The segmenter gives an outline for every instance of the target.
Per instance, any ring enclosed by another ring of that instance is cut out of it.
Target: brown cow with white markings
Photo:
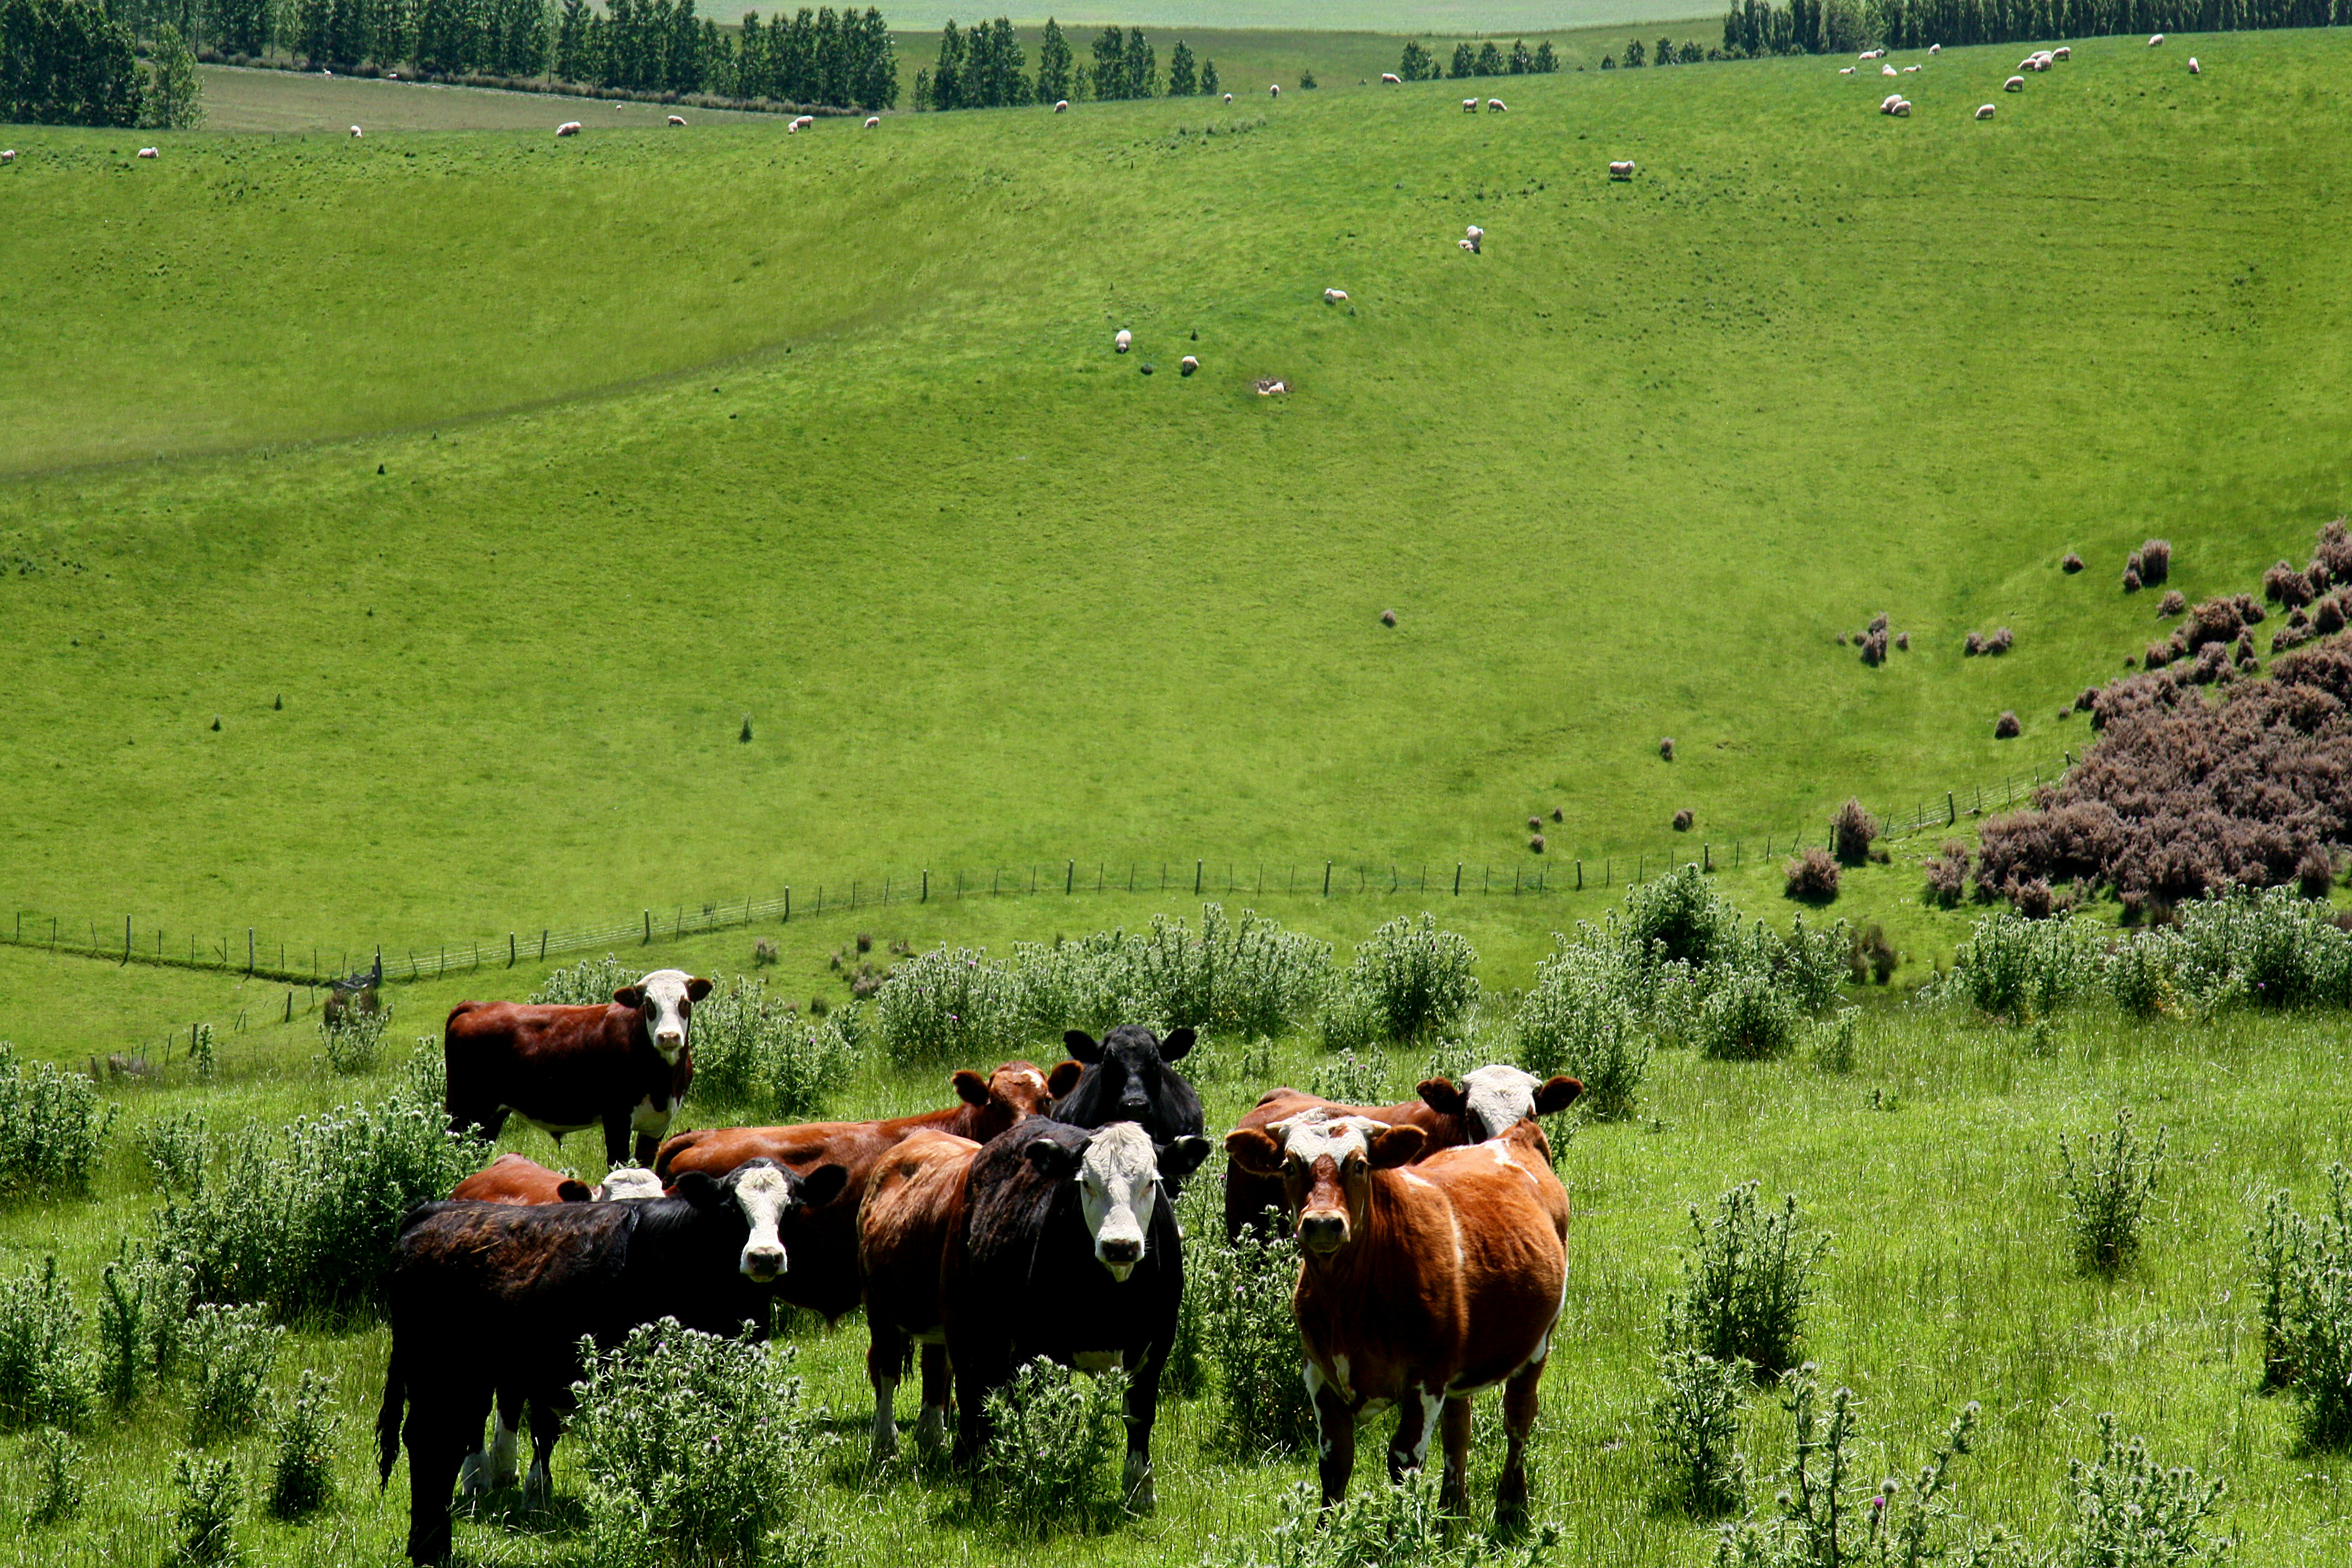
[[[1319,1430],[1321,1494],[1327,1506],[1343,1500],[1354,1464],[1354,1426],[1363,1416],[1394,1406],[1400,1418],[1388,1452],[1391,1478],[1422,1466],[1433,1429],[1442,1427],[1445,1465],[1441,1497],[1451,1510],[1464,1506],[1474,1394],[1501,1384],[1507,1447],[1497,1491],[1498,1521],[1524,1515],[1528,1493],[1524,1458],[1542,1373],[1564,1298],[1569,1205],[1538,1127],[1523,1121],[1491,1141],[1442,1152],[1413,1165],[1425,1140],[1421,1129],[1311,1110],[1270,1128],[1239,1128],[1226,1139],[1230,1157],[1257,1173],[1280,1175],[1303,1255],[1294,1300]]]
[[[936,1450],[945,1440],[950,1389],[940,1288],[946,1249],[962,1232],[966,1180],[981,1142],[928,1127],[916,1131],[876,1163],[858,1214],[859,1256],[869,1334],[866,1370],[877,1398],[871,1452],[877,1462],[889,1458],[898,1448],[893,1403],[910,1342],[921,1348],[921,1408],[916,1432],[919,1447]]]
[[[663,1196],[663,1184],[650,1172],[640,1167],[618,1167],[594,1186],[541,1164],[521,1154],[510,1152],[500,1154],[490,1165],[461,1180],[449,1195],[452,1200],[488,1202],[523,1205],[595,1201],[626,1201]]]

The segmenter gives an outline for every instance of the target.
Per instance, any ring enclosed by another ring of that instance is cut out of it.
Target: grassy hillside
[[[547,135],[170,136],[142,163],[131,135],[25,129],[5,181],[17,260],[0,288],[16,352],[0,363],[0,546],[17,742],[0,760],[15,825],[9,899],[79,918],[360,947],[568,921],[867,871],[1055,859],[1524,863],[1531,813],[1561,855],[1663,839],[1680,806],[1717,843],[1818,823],[1837,798],[1929,795],[2081,743],[2059,705],[2147,639],[2155,606],[2115,590],[2123,552],[2151,532],[2174,540],[2186,589],[2239,588],[2347,504],[2346,318],[2329,222],[2344,159],[2352,37],[2315,32],[2195,40],[2206,75],[2131,44],[2096,42],[2018,98],[1996,91],[2014,51],[1949,54],[1906,81],[1916,117],[1879,118],[1876,83],[1813,59],[1524,80],[1507,115],[1460,115],[1450,85],[1206,108],[1153,103],[831,123],[788,140],[773,123]],[[1915,647],[1874,672],[1832,639],[1885,609]],[[2011,625],[2006,659],[1963,660],[1962,634]],[[2026,738],[1996,743],[1993,715],[2015,708]]]
[[[611,101],[585,102],[580,99],[344,76],[329,77],[295,71],[202,66],[207,132],[342,132],[358,122],[370,136],[395,131],[506,130],[551,133],[563,120],[580,118],[604,127],[664,128],[671,110],[662,104]],[[752,120],[759,116],[698,109],[688,111],[697,122]]]

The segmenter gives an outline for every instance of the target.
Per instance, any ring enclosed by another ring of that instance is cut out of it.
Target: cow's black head
[[[1098,1042],[1082,1029],[1066,1032],[1066,1045],[1074,1058],[1092,1069],[1088,1110],[1107,1121],[1122,1120],[1150,1123],[1150,1108],[1162,1102],[1163,1064],[1181,1058],[1196,1041],[1192,1027],[1176,1027],[1164,1039],[1144,1026],[1119,1026]]]

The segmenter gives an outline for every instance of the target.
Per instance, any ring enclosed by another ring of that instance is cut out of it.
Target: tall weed
[[[190,1392],[191,1442],[198,1446],[251,1430],[259,1417],[263,1392],[278,1362],[285,1330],[268,1321],[263,1308],[257,1305],[226,1307],[206,1302],[197,1308],[188,1329],[187,1348],[193,1375]]]
[[[1015,1053],[1028,1035],[1020,983],[1005,966],[990,962],[984,950],[940,948],[901,962],[876,996],[877,1031],[885,1053],[893,1064],[991,1063]]]
[[[1828,1236],[1803,1237],[1796,1197],[1791,1194],[1776,1211],[1759,1203],[1759,1184],[1752,1180],[1722,1193],[1711,1218],[1691,1205],[1692,1249],[1683,1258],[1684,1282],[1668,1302],[1667,1342],[1669,1348],[1685,1348],[1721,1363],[1745,1362],[1769,1378],[1794,1365],[1813,1273],[1832,1245]]]
[[[84,1341],[82,1313],[52,1256],[0,1284],[0,1421],[13,1427],[47,1426],[77,1431],[91,1414],[99,1394],[99,1367]]]
[[[1347,973],[1347,988],[1368,1002],[1381,1033],[1391,1041],[1414,1038],[1458,1027],[1478,999],[1477,953],[1465,938],[1438,927],[1432,913],[1424,910],[1417,921],[1402,915],[1380,926],[1359,945]]]
[[[1318,1488],[1306,1482],[1292,1486],[1280,1497],[1278,1520],[1262,1540],[1210,1541],[1200,1568],[1536,1568],[1551,1560],[1561,1538],[1557,1527],[1547,1523],[1509,1542],[1497,1542],[1461,1527],[1461,1521],[1440,1506],[1442,1480],[1433,1464],[1390,1484],[1383,1476],[1358,1474],[1349,1497],[1328,1510],[1321,1509]]]
[[[2298,1398],[2300,1436],[2310,1448],[2326,1450],[2352,1447],[2352,1172],[2340,1163],[2329,1166],[2330,1202],[2327,1211],[2308,1219],[2295,1212],[2282,1191],[2265,1204],[2263,1226],[2253,1237],[2264,1336],[2265,1385],[2288,1388]]]
[[[95,1084],[82,1073],[64,1071],[47,1063],[20,1064],[12,1043],[0,1041],[0,1195],[32,1194],[63,1196],[86,1196],[120,1108],[101,1102]]]
[[[2153,1144],[2141,1144],[2129,1109],[2118,1110],[2114,1132],[2104,1142],[2086,1138],[2079,1163],[2064,1133],[2059,1134],[2059,1188],[2066,1203],[2070,1238],[2077,1262],[2087,1270],[2112,1275],[2129,1265],[2138,1253],[2147,1210],[2165,1153],[2166,1133],[2160,1127]]]
[[[1011,1382],[987,1394],[987,1411],[992,1429],[985,1472],[992,1519],[1014,1534],[1043,1537],[1065,1528],[1097,1529],[1120,1510],[1123,1502],[1115,1459],[1124,1449],[1123,1402],[1129,1377],[1122,1371],[1088,1376],[1039,1357],[1018,1369]]]

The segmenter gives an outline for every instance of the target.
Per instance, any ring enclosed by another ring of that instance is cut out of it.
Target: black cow
[[[387,1482],[404,1436],[412,1485],[407,1556],[416,1564],[439,1563],[450,1553],[450,1494],[463,1460],[478,1441],[495,1394],[505,1403],[529,1402],[535,1450],[532,1484],[542,1488],[562,1417],[572,1407],[583,1334],[608,1349],[635,1327],[668,1317],[705,1332],[764,1332],[772,1285],[788,1265],[782,1226],[788,1216],[831,1200],[846,1177],[840,1166],[821,1167],[805,1177],[757,1159],[721,1180],[693,1172],[679,1178],[675,1197],[632,1202],[530,1205],[455,1201],[421,1204],[402,1221],[390,1282],[392,1346],[377,1432],[381,1476]]]
[[[1083,1068],[1074,1089],[1057,1094],[1049,1113],[1053,1120],[1081,1127],[1100,1128],[1120,1121],[1137,1121],[1158,1144],[1202,1134],[1205,1123],[1201,1100],[1190,1083],[1168,1065],[1182,1058],[1196,1042],[1192,1027],[1171,1029],[1164,1040],[1142,1026],[1121,1026],[1109,1031],[1099,1044],[1082,1029],[1066,1032],[1066,1047]]]
[[[973,1155],[965,1185],[962,1224],[947,1247],[941,1282],[941,1313],[959,1408],[956,1454],[966,1465],[978,1461],[987,1443],[986,1394],[1010,1382],[1018,1367],[1039,1355],[1091,1372],[1123,1366],[1129,1373],[1125,1483],[1132,1505],[1147,1509],[1153,1500],[1149,1452],[1161,1373],[1172,1344],[1184,1283],[1178,1223],[1160,1184],[1194,1171],[1210,1152],[1206,1140],[1193,1135],[1157,1147],[1140,1126],[1124,1121],[1096,1131],[1032,1119],[996,1137]]]

